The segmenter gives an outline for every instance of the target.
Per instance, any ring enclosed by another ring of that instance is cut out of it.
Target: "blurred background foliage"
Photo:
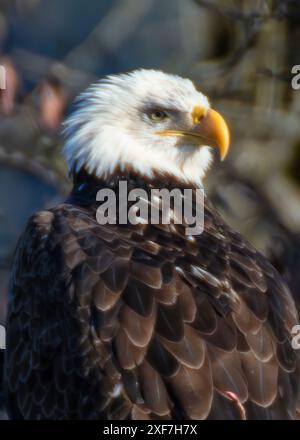
[[[84,89],[89,83],[106,74],[130,70],[138,67],[157,68],[192,78],[203,92],[209,95],[214,106],[224,114],[230,125],[233,139],[230,155],[224,163],[215,162],[214,168],[207,180],[207,190],[226,220],[267,256],[287,280],[296,298],[300,298],[300,93],[291,86],[291,67],[300,63],[300,0],[18,0],[0,0],[0,62],[7,70],[7,89],[0,93],[0,324],[5,322],[7,286],[12,255],[17,239],[29,216],[35,210],[52,205],[63,199],[70,187],[65,164],[60,156],[61,142],[61,122],[76,94]]]

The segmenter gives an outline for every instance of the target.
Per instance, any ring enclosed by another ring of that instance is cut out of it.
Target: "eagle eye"
[[[168,117],[167,113],[165,111],[158,109],[154,109],[156,110],[152,110],[149,114],[150,119],[155,122],[159,122],[162,121]]]

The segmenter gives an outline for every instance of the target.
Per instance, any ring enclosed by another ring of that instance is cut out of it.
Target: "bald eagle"
[[[51,209],[38,212],[31,217],[17,247],[12,272],[7,330],[5,369],[9,413],[12,418],[27,419],[245,419],[294,419],[300,416],[299,353],[292,345],[292,332],[298,318],[293,300],[285,284],[271,264],[236,232],[227,226],[206,197],[204,201],[204,230],[198,235],[185,235],[185,224],[140,222],[136,224],[99,224],[96,219],[98,190],[108,188],[117,192],[119,181],[126,181],[129,190],[142,187],[147,193],[154,188],[179,189],[183,195],[186,188],[194,191],[201,186],[212,159],[213,148],[218,147],[223,159],[229,148],[229,129],[222,116],[210,107],[208,99],[187,79],[153,70],[139,70],[126,74],[110,76],[89,87],[77,100],[75,109],[66,122],[64,154],[74,181],[72,192],[65,202]]]

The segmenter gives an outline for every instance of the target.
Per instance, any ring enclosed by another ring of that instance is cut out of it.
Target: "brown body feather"
[[[101,226],[96,222],[94,193],[101,183],[90,180],[77,182],[71,199],[51,210],[37,213],[30,220],[16,252],[11,285],[11,297],[7,326],[6,378],[10,415],[15,418],[36,419],[160,419],[236,419],[242,416],[231,396],[231,392],[245,408],[247,418],[297,418],[300,414],[300,362],[298,352],[291,348],[291,330],[298,318],[290,294],[275,270],[261,255],[226,225],[206,200],[205,205],[205,228],[203,233],[191,240],[182,233],[182,227],[177,225]],[[142,185],[133,179],[131,186]]]

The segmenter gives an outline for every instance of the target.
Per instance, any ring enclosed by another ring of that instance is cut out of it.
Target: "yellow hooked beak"
[[[221,160],[224,160],[228,152],[230,143],[230,134],[228,126],[224,119],[218,112],[212,109],[208,109],[198,106],[192,110],[193,127],[189,130],[167,130],[160,132],[161,135],[168,136],[175,136],[193,138],[203,145],[219,148]]]

